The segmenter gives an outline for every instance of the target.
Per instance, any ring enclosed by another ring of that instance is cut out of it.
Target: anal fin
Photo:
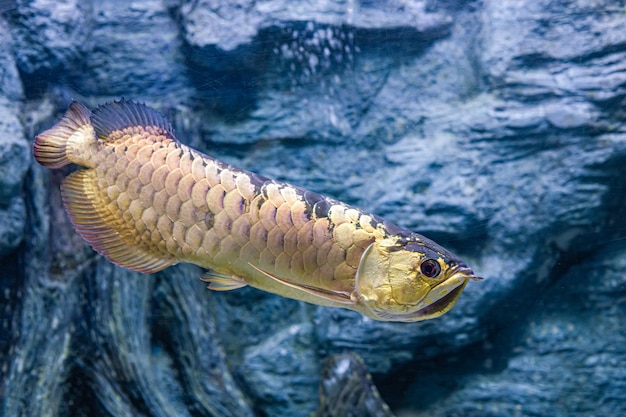
[[[132,241],[133,233],[130,225],[126,224],[107,207],[108,202],[103,196],[103,192],[98,189],[94,170],[79,170],[68,176],[62,184],[62,199],[69,217],[75,229],[92,248],[116,265],[147,274],[157,272],[177,263],[175,259],[167,258],[154,254]]]

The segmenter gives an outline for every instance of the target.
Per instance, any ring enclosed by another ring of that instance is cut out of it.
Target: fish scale
[[[204,277],[210,282],[209,288],[227,290],[247,285],[285,296],[318,304],[350,308],[380,320],[416,321],[442,314],[454,304],[467,280],[477,277],[451,254],[428,239],[333,199],[225,164],[178,142],[169,124],[159,114],[144,106],[121,100],[98,108],[92,112],[75,102],[56,126],[37,136],[34,147],[35,158],[43,165],[56,168],[72,162],[85,168],[70,174],[62,186],[63,201],[74,227],[94,249],[118,265],[145,273],[155,272],[180,262],[193,263],[212,271]],[[431,280],[424,280],[418,266],[427,258],[445,272]],[[410,305],[399,305],[393,297],[411,300]],[[440,295],[427,297],[436,286]],[[413,311],[421,303],[423,312]]]
[[[97,186],[114,216],[127,224],[132,238],[126,242],[157,253],[164,259],[192,262],[221,273],[239,275],[250,274],[249,262],[261,259],[259,267],[268,273],[278,276],[288,275],[301,277],[301,282],[311,282],[344,292],[350,285],[343,282],[353,280],[362,253],[375,238],[378,230],[370,227],[370,232],[354,233],[360,216],[358,212],[349,217],[344,215],[346,208],[343,204],[314,196],[316,203],[335,215],[317,218],[314,209],[303,198],[303,190],[267,179],[254,185],[250,174],[242,170],[235,171],[219,162],[169,138],[163,132],[133,127],[124,129],[119,137],[93,155],[92,162],[100,179]],[[351,249],[350,263],[345,255]]]

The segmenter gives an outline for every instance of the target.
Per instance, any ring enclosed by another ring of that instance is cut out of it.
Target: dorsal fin
[[[144,127],[150,126],[162,129],[164,134],[175,140],[174,132],[172,127],[165,117],[156,111],[142,104],[124,99],[108,103],[100,106],[92,111],[91,122],[96,130],[96,135],[102,139],[106,140],[112,132],[129,127],[139,126]]]

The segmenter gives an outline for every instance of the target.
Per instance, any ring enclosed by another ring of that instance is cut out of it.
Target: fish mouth
[[[407,321],[416,321],[438,317],[449,311],[457,302],[467,283],[471,280],[476,281],[483,280],[483,278],[476,276],[472,269],[464,265],[460,265],[451,270],[449,278],[431,289],[428,296],[418,304],[418,309],[414,312],[406,316]],[[446,293],[430,302],[429,301],[430,294],[435,294],[442,291],[446,291]],[[419,308],[420,304],[424,306]]]
[[[445,295],[433,302],[416,311],[407,317],[410,321],[421,320],[427,318],[435,318],[449,311],[460,297],[463,290],[469,279],[465,278],[460,284],[451,290]],[[436,287],[431,291],[435,291]]]

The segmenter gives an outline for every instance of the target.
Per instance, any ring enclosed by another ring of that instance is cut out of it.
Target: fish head
[[[437,244],[421,236],[410,239],[385,239],[374,242],[365,250],[361,258],[356,277],[356,294],[364,314],[378,320],[413,322],[437,317],[449,311],[458,300],[469,279],[480,280],[468,266],[457,257]]]

